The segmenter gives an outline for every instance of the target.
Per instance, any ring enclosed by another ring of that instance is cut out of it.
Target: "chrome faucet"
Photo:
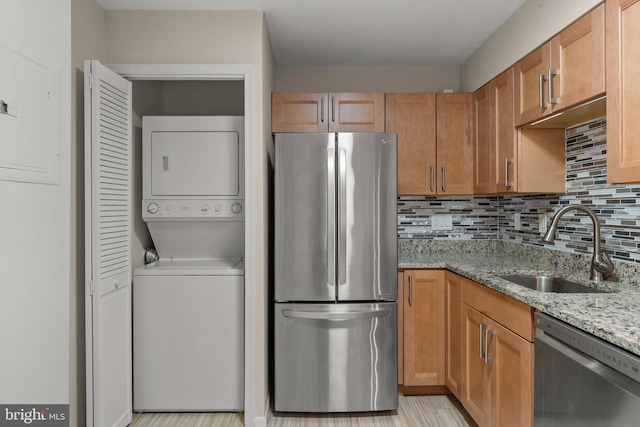
[[[544,243],[553,243],[555,239],[555,234],[559,220],[566,212],[573,209],[584,212],[592,219],[594,231],[593,238],[593,245],[594,247],[591,265],[591,271],[590,280],[597,282],[603,281],[604,274],[609,274],[615,269],[612,261],[606,252],[602,251],[600,246],[601,240],[600,224],[595,214],[587,207],[580,205],[571,205],[561,208],[554,216],[551,225],[542,239]]]

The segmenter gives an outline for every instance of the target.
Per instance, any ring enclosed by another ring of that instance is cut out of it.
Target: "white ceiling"
[[[278,66],[400,66],[459,65],[526,0],[277,0],[95,0],[106,10],[264,10],[275,61]]]

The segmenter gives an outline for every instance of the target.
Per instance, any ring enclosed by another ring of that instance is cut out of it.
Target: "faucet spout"
[[[614,269],[613,263],[608,254],[601,249],[601,236],[600,225],[598,219],[592,210],[582,205],[570,205],[562,208],[555,214],[549,227],[542,240],[544,243],[553,243],[558,223],[560,219],[567,211],[574,210],[578,210],[587,214],[591,219],[593,223],[593,256],[591,264],[591,272],[590,279],[594,281],[599,282],[603,280],[605,274],[610,274]]]

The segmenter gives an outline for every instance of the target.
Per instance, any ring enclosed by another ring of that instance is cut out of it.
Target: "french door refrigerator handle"
[[[327,254],[328,272],[327,277],[329,286],[335,286],[336,270],[335,238],[336,230],[336,219],[335,215],[336,211],[336,207],[335,203],[336,199],[335,195],[336,191],[335,160],[335,149],[330,147],[327,151],[327,213]]]
[[[377,309],[365,311],[343,312],[329,312],[307,311],[301,310],[283,309],[282,313],[284,317],[306,319],[331,320],[339,320],[362,319],[384,317],[388,316],[391,310],[387,308],[388,309]]]
[[[347,229],[347,156],[346,148],[339,148],[338,155],[338,239],[338,276],[339,274],[338,284],[342,285],[346,284],[346,263]]]

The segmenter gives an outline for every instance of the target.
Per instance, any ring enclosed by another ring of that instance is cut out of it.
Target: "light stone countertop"
[[[640,356],[640,267],[634,264],[614,261],[616,268],[614,276],[597,285],[589,280],[591,255],[581,255],[534,246],[495,240],[466,241],[398,240],[398,269],[425,268],[446,269],[472,280],[527,304],[541,311]],[[589,286],[605,290],[610,293],[595,293],[565,294],[536,291],[496,277],[505,274],[545,275],[565,278]]]

